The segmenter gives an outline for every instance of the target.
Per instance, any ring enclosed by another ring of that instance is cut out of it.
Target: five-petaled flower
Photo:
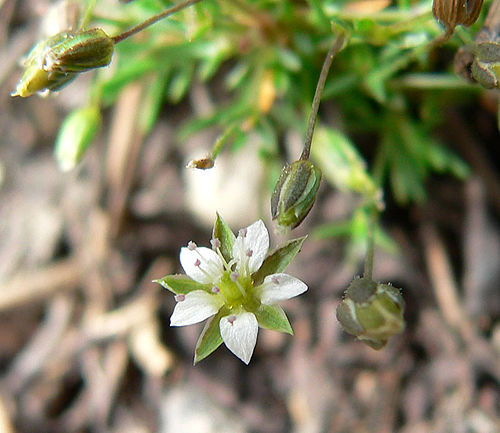
[[[171,318],[171,326],[183,326],[197,323],[209,318],[196,346],[195,363],[209,355],[223,342],[239,358],[248,365],[252,356],[256,343],[259,326],[293,334],[292,330],[284,312],[277,304],[281,301],[300,295],[307,290],[306,284],[296,278],[282,272],[293,258],[298,253],[305,238],[295,239],[285,244],[269,255],[269,235],[264,223],[260,220],[246,228],[240,230],[237,238],[219,216],[217,217],[211,242],[212,248],[198,247],[193,241],[181,249],[180,261],[186,275],[169,275],[157,281],[175,294],[177,303]]]

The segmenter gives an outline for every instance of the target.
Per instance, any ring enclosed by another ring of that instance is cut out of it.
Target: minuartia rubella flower
[[[223,342],[227,348],[246,364],[250,362],[256,343],[259,326],[293,334],[291,327],[285,314],[278,303],[301,294],[307,290],[307,285],[298,279],[282,272],[299,251],[305,238],[294,239],[288,242],[269,255],[269,235],[264,223],[260,220],[243,229],[235,236],[218,215],[211,242],[213,248],[199,247],[193,242],[182,248],[180,254],[180,261],[186,275],[168,275],[156,281],[175,294],[177,303],[171,318],[171,326],[182,326],[189,325],[209,319],[197,343],[194,362],[196,363],[210,354]]]

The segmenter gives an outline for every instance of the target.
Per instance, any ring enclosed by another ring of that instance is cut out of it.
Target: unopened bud
[[[64,121],[61,127],[57,138],[54,152],[59,166],[62,171],[68,171],[74,168],[84,155],[84,153],[93,139],[101,121],[101,115],[97,106],[91,106],[75,110],[69,114]]]
[[[458,25],[470,26],[477,20],[484,0],[434,0],[432,9],[435,18],[443,24],[448,31],[452,32],[454,28]]]
[[[474,59],[471,65],[471,74],[474,80],[484,87],[489,89],[492,88],[499,87],[500,69],[500,43],[492,41],[488,42],[478,43],[477,45],[473,46],[472,51],[474,55]]]
[[[76,74],[96,68],[107,66],[111,60],[114,48],[114,41],[101,29],[96,28],[84,31],[62,32],[37,43],[28,56],[24,63],[25,71],[12,96],[27,97],[37,92],[58,90],[70,81],[75,78]]]
[[[272,219],[277,221],[279,226],[292,229],[298,226],[308,214],[314,203],[321,179],[321,171],[310,160],[298,160],[284,167],[275,187],[271,200],[271,207]]]
[[[350,333],[371,347],[377,350],[385,346],[390,337],[402,332],[405,327],[404,316],[404,301],[401,295],[400,290],[388,284],[375,283],[362,277],[353,281],[346,292],[346,296],[337,309],[337,318],[346,332]]]

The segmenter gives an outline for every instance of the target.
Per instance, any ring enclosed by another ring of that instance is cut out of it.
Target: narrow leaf
[[[196,364],[208,356],[220,346],[223,340],[220,334],[219,323],[222,317],[228,314],[227,310],[223,308],[221,311],[207,321],[201,334],[197,342],[195,350],[194,364]]]
[[[266,305],[262,304],[259,308],[255,313],[259,326],[268,329],[286,333],[293,335],[293,331],[286,315],[282,308],[278,305]]]
[[[160,279],[154,280],[152,281],[158,283],[163,287],[176,294],[186,294],[192,291],[201,290],[210,291],[212,285],[207,285],[199,283],[193,280],[187,276],[183,274],[177,274],[173,275],[168,275]]]
[[[214,226],[213,233],[212,237],[219,240],[221,244],[220,249],[223,256],[227,263],[230,261],[232,256],[233,244],[236,238],[234,234],[229,227],[223,220],[221,216],[217,213],[216,221]]]
[[[291,240],[278,248],[264,260],[262,266],[253,275],[254,284],[257,285],[261,284],[266,276],[284,271],[288,265],[299,252],[307,236]]]

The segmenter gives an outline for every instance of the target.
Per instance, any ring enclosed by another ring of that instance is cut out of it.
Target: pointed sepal
[[[217,349],[223,342],[220,332],[219,323],[222,317],[227,315],[229,313],[224,307],[214,316],[207,321],[198,339],[195,350],[195,355],[193,364],[195,365],[199,362],[207,357]]]
[[[300,251],[303,243],[308,236],[303,237],[291,240],[279,247],[265,259],[261,267],[252,276],[256,286],[261,284],[266,276],[284,271],[289,264]]]
[[[227,263],[232,259],[233,245],[236,239],[235,235],[219,214],[217,213],[216,217],[216,221],[214,225],[212,239],[218,239],[220,243],[220,250]]]
[[[286,333],[292,335],[294,334],[288,319],[285,313],[282,308],[278,305],[268,305],[262,304],[255,313],[259,326],[266,329],[273,330]]]
[[[193,280],[189,277],[183,274],[176,274],[172,275],[167,275],[160,279],[154,280],[152,281],[159,284],[163,287],[175,294],[186,294],[196,290],[202,290],[210,292],[212,287],[213,286],[199,283]]]

